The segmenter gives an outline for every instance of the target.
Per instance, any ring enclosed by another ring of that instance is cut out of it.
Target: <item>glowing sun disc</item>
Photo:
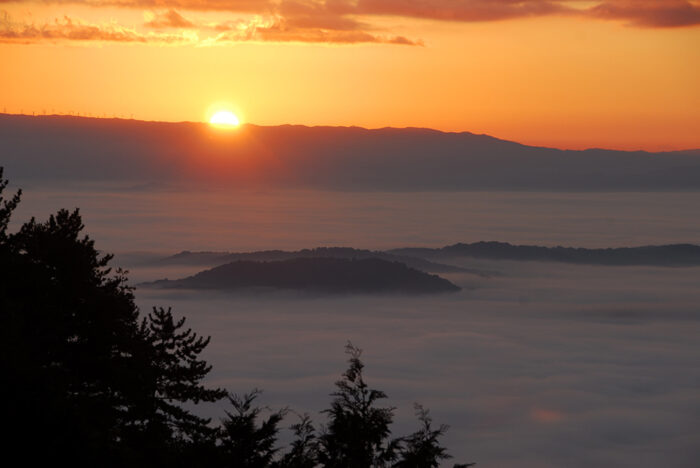
[[[222,110],[215,113],[210,119],[209,123],[213,125],[222,126],[228,126],[232,127],[237,126],[240,124],[238,117],[231,112]]]

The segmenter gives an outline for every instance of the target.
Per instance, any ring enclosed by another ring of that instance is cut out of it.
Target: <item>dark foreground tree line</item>
[[[20,200],[21,192],[3,198],[7,183],[0,167],[0,356],[3,394],[2,401],[4,460],[17,458],[23,466],[63,465],[104,467],[143,466],[302,468],[436,467],[450,456],[439,440],[448,427],[434,425],[426,409],[416,406],[420,429],[406,437],[393,437],[390,428],[395,408],[380,405],[386,394],[368,386],[364,379],[360,350],[348,343],[349,366],[336,383],[329,408],[323,411],[327,423],[319,430],[308,414],[301,415],[291,427],[295,437],[286,449],[279,448],[278,434],[290,411],[284,409],[269,413],[255,403],[260,391],[239,395],[216,388],[207,388],[202,382],[212,367],[199,357],[209,341],[185,327],[185,318],[176,319],[170,309],[156,308],[145,317],[140,314],[123,270],[108,267],[112,255],[100,255],[89,237],[81,234],[84,227],[78,211],[61,210],[43,223],[32,219],[11,234],[8,230],[9,219]],[[231,407],[217,425],[182,406],[227,399]]]

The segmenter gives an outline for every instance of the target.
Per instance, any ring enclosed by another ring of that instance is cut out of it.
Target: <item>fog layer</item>
[[[340,299],[279,294],[266,296],[217,295],[191,292],[172,294],[142,290],[136,294],[143,309],[166,303],[189,317],[191,327],[213,337],[207,356],[214,365],[212,382],[242,393],[256,386],[266,390],[263,402],[277,408],[288,404],[298,411],[311,411],[319,422],[330,391],[345,365],[342,349],[347,339],[364,349],[369,383],[389,393],[392,403],[400,408],[396,431],[402,434],[413,429],[412,402],[419,401],[431,409],[436,419],[452,426],[445,441],[459,460],[475,460],[483,467],[561,467],[614,466],[619,467],[696,466],[700,452],[696,443],[700,435],[700,368],[698,364],[700,327],[700,268],[605,267],[506,262],[472,262],[468,265],[501,271],[505,275],[486,279],[471,275],[445,275],[465,289],[457,294],[424,298],[361,296]]]

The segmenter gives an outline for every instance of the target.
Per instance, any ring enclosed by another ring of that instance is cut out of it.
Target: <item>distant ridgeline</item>
[[[496,272],[475,268],[467,268],[439,262],[461,257],[480,259],[528,261],[543,261],[598,265],[700,266],[700,246],[691,244],[671,244],[667,245],[592,249],[586,248],[530,246],[491,241],[483,242],[460,243],[440,248],[401,248],[384,251],[374,251],[342,247],[325,247],[295,251],[272,250],[241,253],[217,252],[196,252],[184,251],[159,261],[165,264],[200,265],[213,266],[240,260],[257,261],[277,261],[295,258],[338,258],[353,259],[378,258],[393,262],[399,262],[418,270],[433,273],[470,273],[482,276],[493,276]]]
[[[378,258],[392,262],[400,262],[409,267],[426,272],[435,273],[478,272],[456,266],[432,262],[423,258],[406,255],[399,255],[381,251],[374,251],[344,247],[320,247],[318,248],[295,251],[271,250],[240,253],[218,252],[196,252],[184,251],[161,260],[162,263],[188,265],[206,265],[210,266],[219,265],[236,261],[262,261],[266,262],[288,260],[294,258],[331,258],[354,259]]]
[[[324,257],[312,258],[294,258],[278,261],[259,261],[239,260],[212,268],[182,279],[174,280],[165,279],[139,285],[143,287],[179,289],[237,290],[267,288],[327,293],[396,293],[417,294],[453,292],[461,289],[446,279],[411,268],[402,263],[389,261],[377,258],[351,259]]]
[[[691,266],[700,265],[700,246],[689,244],[677,244],[667,245],[595,249],[564,247],[551,247],[516,245],[500,242],[478,242],[469,244],[460,243],[436,249],[426,248],[408,248],[394,249],[387,252],[401,256],[410,256],[431,259],[443,259],[459,257],[500,260],[565,262],[578,264],[630,266],[635,265],[664,266]]]
[[[368,129],[351,127],[260,126],[245,124],[230,132],[221,132],[204,123],[173,123],[57,116],[20,116],[0,114],[0,140],[2,144],[2,163],[15,182],[39,180],[43,183],[108,182],[135,184],[141,186],[178,184],[228,187],[265,186],[340,190],[533,190],[537,191],[568,190],[700,190],[700,150],[649,153],[596,149],[573,151],[529,146],[469,132],[451,133],[415,128]]]

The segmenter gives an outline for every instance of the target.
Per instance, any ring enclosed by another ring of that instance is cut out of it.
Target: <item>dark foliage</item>
[[[336,382],[337,390],[331,394],[334,398],[329,409],[323,411],[328,415],[329,421],[326,432],[320,436],[321,448],[319,459],[325,467],[384,467],[396,459],[400,441],[388,439],[391,433],[389,427],[392,422],[394,407],[377,407],[375,403],[388,397],[384,392],[370,388],[364,380],[363,373],[364,364],[360,360],[361,350],[348,343],[345,352],[350,355],[349,366],[342,379]]]
[[[61,210],[43,223],[31,219],[15,233],[7,233],[7,224],[20,198],[16,195],[0,203],[0,363],[7,386],[2,400],[4,421],[12,430],[6,442],[8,447],[21,453],[29,466],[48,458],[54,462],[69,461],[74,465],[160,464],[183,457],[195,442],[210,437],[205,428],[207,423],[181,407],[180,403],[217,400],[225,395],[220,390],[206,390],[200,383],[210,368],[196,357],[208,343],[189,331],[182,332],[183,320],[175,321],[169,311],[156,310],[142,321],[123,272],[107,268],[111,255],[100,255],[89,236],[81,236],[83,226],[79,211]],[[42,441],[40,450],[32,450],[37,441]]]
[[[436,429],[432,429],[432,421],[427,410],[417,403],[415,406],[417,416],[421,424],[421,428],[413,434],[403,439],[404,445],[401,451],[401,458],[397,463],[393,465],[396,468],[413,468],[415,467],[438,468],[440,460],[451,458],[446,449],[440,445],[439,439],[447,430],[449,426],[441,425]]]
[[[298,423],[292,425],[291,428],[294,432],[295,438],[288,453],[286,453],[277,466],[287,468],[313,468],[317,466],[319,451],[318,439],[315,433],[315,429],[309,415],[306,414],[299,416],[300,419]]]
[[[223,420],[223,426],[220,431],[222,466],[246,468],[263,468],[271,466],[273,458],[280,448],[275,447],[279,429],[278,426],[284,418],[287,411],[283,409],[273,413],[259,425],[257,420],[264,409],[253,404],[261,392],[256,389],[250,393],[240,396],[233,394],[228,397],[234,411],[226,412],[227,418]]]
[[[180,405],[172,403],[189,401],[196,404],[201,401],[210,402],[216,401],[226,396],[226,391],[221,389],[207,389],[200,383],[212,368],[205,361],[197,359],[211,339],[199,337],[190,329],[181,332],[185,322],[185,317],[175,321],[170,309],[155,308],[143,323],[143,331],[150,345],[150,360],[156,373],[152,394],[156,405],[156,414],[160,422],[180,438],[194,438],[199,439],[212,435],[212,431],[206,430],[209,420],[198,417],[182,409]]]

